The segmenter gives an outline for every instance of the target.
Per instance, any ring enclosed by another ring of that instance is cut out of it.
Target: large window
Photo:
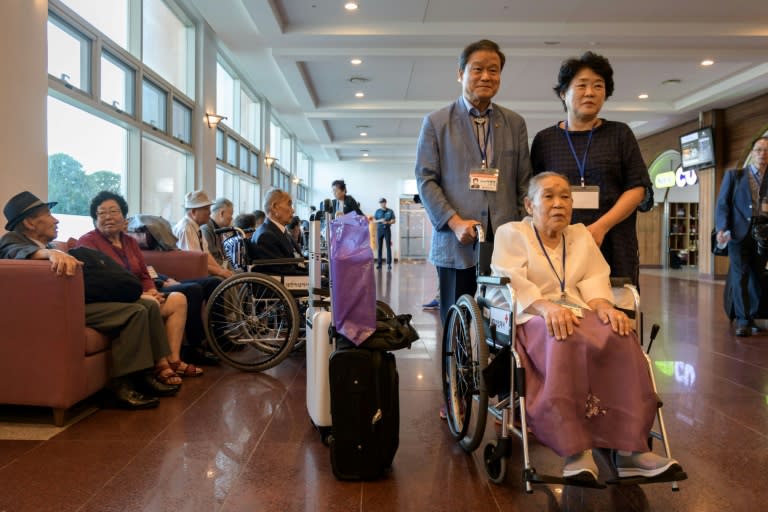
[[[48,38],[49,97],[48,107],[49,195],[61,204],[53,211],[61,218],[60,237],[78,237],[93,226],[87,211],[90,199],[100,190],[107,189],[124,194],[134,212],[141,211],[177,220],[183,212],[183,196],[192,187],[192,137],[195,106],[193,85],[194,65],[194,29],[170,0],[49,0]]]
[[[141,212],[161,216],[172,222],[178,221],[184,214],[183,202],[185,194],[192,187],[188,186],[191,166],[191,156],[144,137],[142,141],[141,202]]]
[[[164,0],[143,0],[142,61],[175,87],[190,97],[194,96],[193,64],[194,60],[194,31],[188,23],[180,18],[180,14],[171,10]]]
[[[49,16],[47,25],[48,47],[48,74],[62,81],[70,87],[76,88],[86,92],[90,92],[90,55],[91,41],[87,37],[70,26],[65,24],[55,16]]]
[[[47,104],[48,108],[47,138],[48,142],[48,197],[59,203],[53,210],[60,222],[58,239],[77,238],[94,227],[89,212],[90,201],[99,191],[106,190],[125,194],[128,163],[128,131],[123,128],[49,96]]]
[[[129,50],[129,23],[128,6],[129,0],[60,0],[97,29],[126,50]]]
[[[134,115],[135,79],[135,71],[123,62],[107,52],[103,52],[101,59],[101,100],[111,106],[130,115]]]
[[[248,213],[258,208],[260,204],[260,186],[255,180],[243,177],[226,169],[221,167],[217,167],[216,172],[216,197],[224,197],[229,199],[235,204],[235,215],[242,213]]]
[[[261,143],[260,139],[261,135],[260,129],[261,123],[261,102],[252,99],[250,95],[241,89],[240,112],[241,110],[240,121],[240,134],[254,146],[259,147]]]
[[[217,62],[216,85],[216,113],[226,117],[227,119],[223,121],[228,127],[236,128],[234,116],[235,116],[235,79],[221,64]]]

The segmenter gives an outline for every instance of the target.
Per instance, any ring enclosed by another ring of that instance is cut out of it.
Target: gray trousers
[[[165,328],[158,304],[154,300],[141,299],[134,303],[93,303],[85,305],[86,325],[106,334],[115,336],[111,344],[112,365],[111,376],[115,378],[148,368],[152,368],[157,360],[170,354]]]

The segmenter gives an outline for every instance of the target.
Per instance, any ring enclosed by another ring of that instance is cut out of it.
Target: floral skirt
[[[647,451],[647,438],[654,421],[657,405],[657,397],[653,390],[647,362],[635,334],[620,336],[612,331],[610,324],[602,324],[595,312],[584,310],[585,315],[573,334],[561,342],[549,335],[543,318],[535,317],[517,328],[518,351],[526,371],[527,399],[526,408],[529,425],[537,439],[554,450],[559,456],[568,456],[593,448],[607,448],[631,451]]]

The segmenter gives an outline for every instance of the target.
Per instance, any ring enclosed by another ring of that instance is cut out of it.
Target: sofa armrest
[[[74,277],[61,277],[52,272],[48,261],[15,260],[0,260],[0,295],[4,303],[0,310],[0,403],[21,403],[29,405],[48,405],[65,408],[84,397],[87,376],[83,370],[85,354],[85,312],[82,271],[78,268]]]
[[[208,260],[207,253],[195,251],[187,251],[179,250],[177,251],[142,251],[146,264],[152,266],[159,273],[167,275],[179,281],[190,279],[198,279],[208,276],[207,264]]]

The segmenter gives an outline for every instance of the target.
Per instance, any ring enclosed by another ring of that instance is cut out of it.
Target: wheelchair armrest
[[[508,284],[510,280],[506,277],[498,276],[477,276],[477,285],[498,286],[502,286]]]
[[[275,259],[255,259],[250,262],[250,265],[254,267],[270,265],[279,265],[305,263],[307,261],[303,258],[277,258]]]

